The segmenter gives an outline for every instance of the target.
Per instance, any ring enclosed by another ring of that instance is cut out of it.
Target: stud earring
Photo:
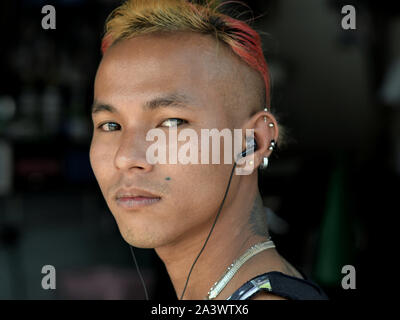
[[[265,112],[268,112],[268,108],[266,106],[264,109]],[[264,118],[264,122],[267,122],[267,119],[265,115]]]
[[[274,127],[274,124],[273,123],[269,123],[268,125],[270,128]]]
[[[270,145],[268,149],[271,151],[273,150],[276,144],[275,140],[271,140]]]

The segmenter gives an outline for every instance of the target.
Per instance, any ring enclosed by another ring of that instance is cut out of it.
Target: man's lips
[[[115,197],[117,205],[125,209],[137,209],[159,202],[162,198],[147,191],[142,190],[138,189],[119,189]]]

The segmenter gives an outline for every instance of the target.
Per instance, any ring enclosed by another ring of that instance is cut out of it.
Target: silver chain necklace
[[[255,255],[263,251],[271,248],[275,248],[275,245],[270,237],[267,242],[258,243],[254,245],[245,252],[241,257],[236,260],[229,266],[224,274],[210,289],[206,298],[206,299],[210,300],[216,298],[219,294],[233,277],[243,264]]]

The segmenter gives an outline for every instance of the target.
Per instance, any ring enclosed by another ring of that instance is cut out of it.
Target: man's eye
[[[161,123],[162,126],[169,127],[175,127],[180,125],[184,123],[187,123],[187,121],[182,119],[176,118],[169,118]]]
[[[102,124],[101,124],[98,128],[103,131],[107,131],[105,132],[120,130],[121,128],[122,127],[118,124],[113,122],[107,122]]]

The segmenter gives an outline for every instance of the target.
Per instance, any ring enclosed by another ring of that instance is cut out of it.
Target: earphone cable
[[[138,274],[144,289],[146,300],[149,300],[147,289],[143,278],[138,265],[134,252],[133,248],[130,244],[129,246],[132,254],[133,259],[135,263]]]
[[[195,265],[200,256],[204,249],[209,239],[217,221],[226,198],[230,185],[235,167],[236,167],[236,163],[235,161],[230,175],[230,176],[226,190],[218,212],[215,219],[213,224],[207,237],[202,248],[193,263],[189,272],[183,291],[181,295],[180,299],[181,301],[183,297],[187,287],[190,276]]]

